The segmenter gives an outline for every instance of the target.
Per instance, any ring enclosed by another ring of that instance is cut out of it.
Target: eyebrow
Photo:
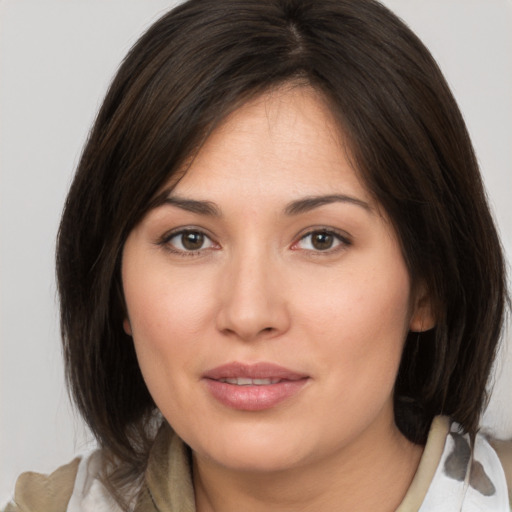
[[[302,214],[324,205],[339,202],[357,205],[370,213],[374,212],[372,208],[367,202],[351,196],[340,194],[332,194],[334,195],[310,196],[288,203],[284,210],[285,214],[290,216]],[[163,203],[171,205],[190,212],[213,217],[221,217],[222,213],[217,205],[210,201],[189,199],[176,196],[167,196]]]
[[[220,217],[221,215],[220,209],[212,202],[209,201],[195,200],[177,197],[178,196],[169,196],[164,200],[164,204],[168,204],[182,209],[190,212],[208,216],[216,217]]]
[[[340,194],[335,194],[333,195],[313,196],[294,201],[288,204],[284,210],[286,215],[297,215],[308,212],[318,207],[329,204],[339,202],[352,204],[358,206],[371,213],[374,212],[372,208],[367,202],[351,196]]]

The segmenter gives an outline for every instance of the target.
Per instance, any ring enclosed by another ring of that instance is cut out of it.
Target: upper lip
[[[203,374],[203,378],[217,380],[231,378],[269,379],[294,380],[299,380],[308,377],[306,374],[288,369],[282,366],[272,363],[265,362],[251,363],[231,362],[214,368],[207,371]]]

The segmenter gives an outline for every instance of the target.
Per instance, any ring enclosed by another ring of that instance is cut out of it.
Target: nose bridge
[[[276,334],[287,329],[289,321],[286,303],[281,285],[280,263],[277,258],[271,254],[267,244],[250,240],[234,250],[227,262],[222,278],[222,297],[218,320],[219,329],[228,333],[235,334],[242,339],[249,340],[262,335]]]

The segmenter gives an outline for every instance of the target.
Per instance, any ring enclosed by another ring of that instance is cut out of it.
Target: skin
[[[123,327],[132,336],[146,384],[162,414],[193,451],[194,482],[198,511],[239,511],[242,502],[244,511],[290,510],[339,511],[394,510],[402,500],[419,462],[423,448],[412,444],[398,431],[393,418],[393,388],[407,331],[427,329],[433,324],[427,297],[413,288],[395,231],[348,162],[342,135],[319,94],[309,87],[284,87],[252,100],[231,114],[211,135],[171,194],[174,202],[153,209],[129,235],[123,252],[122,275],[128,315]],[[213,397],[201,376],[209,369],[233,361],[246,363],[271,362],[308,376],[306,384],[296,394],[269,410],[243,411],[227,407]],[[288,205],[312,196],[344,195],[354,200],[338,200],[290,214]],[[207,201],[218,213],[187,211],[175,198]],[[179,231],[184,227],[204,235],[198,250],[187,250]],[[327,230],[333,233],[329,249],[317,244]]]

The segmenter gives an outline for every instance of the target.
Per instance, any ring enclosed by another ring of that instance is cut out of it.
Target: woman
[[[71,463],[49,478],[21,476],[15,503],[6,510],[246,510],[508,510],[506,475],[495,450],[477,432],[487,381],[500,333],[506,296],[503,258],[465,125],[450,92],[432,57],[415,36],[385,8],[373,1],[198,1],[184,2],[150,28],[128,55],[113,82],[85,148],[62,218],[57,255],[62,327],[68,378],[75,401],[102,447],[91,456]]]

